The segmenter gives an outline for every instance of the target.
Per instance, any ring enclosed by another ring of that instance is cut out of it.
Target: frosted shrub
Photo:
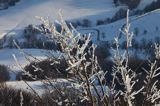
[[[51,32],[50,37],[56,40],[56,42],[61,45],[60,46],[61,50],[65,55],[61,57],[67,60],[68,66],[69,67],[65,70],[69,73],[71,73],[75,76],[72,77],[76,82],[79,86],[75,86],[77,87],[83,91],[83,95],[81,95],[82,101],[86,100],[91,103],[89,104],[96,105],[105,105],[103,106],[113,105],[117,106],[118,105],[124,105],[133,106],[137,105],[137,95],[141,94],[145,97],[142,101],[142,105],[149,103],[152,105],[156,103],[159,98],[160,97],[156,94],[160,92],[159,91],[157,87],[156,88],[157,80],[153,80],[151,83],[151,79],[153,79],[159,75],[158,70],[159,72],[159,67],[155,67],[156,63],[150,65],[151,69],[152,70],[145,70],[146,74],[147,73],[145,81],[144,79],[145,84],[138,89],[135,90],[134,88],[139,81],[137,73],[128,66],[129,61],[129,48],[132,47],[132,43],[133,33],[128,32],[130,28],[129,19],[129,12],[127,12],[126,27],[122,30],[121,30],[124,35],[126,39],[126,49],[124,53],[125,54],[120,54],[119,51],[119,45],[118,36],[115,40],[116,47],[114,59],[115,67],[113,67],[113,80],[110,85],[109,88],[106,88],[106,82],[105,74],[99,65],[97,59],[94,52],[96,47],[95,45],[90,43],[90,35],[86,36],[81,36],[81,34],[77,32],[74,28],[70,29],[68,27],[63,20],[62,17],[59,23],[62,27],[62,31],[61,32],[57,32],[53,24],[52,24],[47,20],[40,18],[44,23],[45,27],[46,28]],[[122,89],[118,89],[120,90],[115,89],[116,83],[115,84],[116,80],[121,86],[125,87]],[[158,48],[156,45],[156,54],[158,54]],[[152,86],[152,88],[148,90],[148,86]],[[154,66],[154,71],[153,69]]]
[[[50,23],[50,21],[43,18],[39,17],[40,20],[44,22],[44,27],[49,30],[49,32],[48,36],[52,39],[54,39],[57,44],[59,44],[60,50],[64,55],[62,55],[58,58],[63,58],[67,61],[68,67],[65,71],[72,74],[73,75],[72,78],[77,84],[75,87],[79,89],[83,92],[80,97],[82,100],[83,101],[88,101],[90,104],[95,105],[107,105],[109,104],[105,101],[109,101],[109,98],[107,94],[108,91],[106,91],[105,78],[104,79],[105,74],[101,69],[97,61],[97,57],[93,54],[96,54],[94,53],[96,46],[90,42],[90,35],[88,36],[85,35],[83,36],[72,27],[70,24],[71,28],[70,30],[68,26],[62,18],[61,14],[60,16],[61,20],[58,22],[62,27],[61,33],[60,31],[59,33],[54,25],[55,24]],[[93,92],[98,96],[92,96]],[[98,83],[98,87],[97,85]]]
[[[136,77],[138,76],[138,73],[134,72],[137,70],[131,70],[128,64],[130,60],[129,59],[129,47],[132,47],[132,40],[133,34],[129,32],[129,26],[130,28],[129,19],[128,17],[127,19],[126,28],[125,26],[124,31],[122,31],[126,38],[126,50],[122,56],[119,52],[119,46],[118,37],[116,39],[115,37],[115,41],[117,49],[115,50],[115,54],[114,58],[116,65],[113,69],[113,78],[112,87],[116,87],[115,82],[117,80],[119,84],[123,86],[124,88],[125,89],[120,89],[114,98],[115,98],[114,103],[114,105],[118,106],[117,105],[117,103],[121,105],[122,101],[124,100],[125,104],[128,106],[134,106],[138,105],[142,106],[151,106],[157,103],[158,103],[160,97],[158,96],[159,94],[159,90],[157,87],[158,78],[160,74],[160,69],[157,65],[157,64],[156,60],[155,62],[150,64],[150,69],[144,69],[147,74],[145,80],[140,78]],[[144,83],[146,84],[141,85],[137,85],[137,84],[139,81],[140,80],[144,80]],[[139,105],[138,103],[138,97],[142,96],[143,100],[142,99]],[[156,53],[154,54],[158,54],[158,47],[160,46],[156,46]],[[136,86],[140,86],[140,88],[135,90],[134,87]],[[118,73],[120,76],[121,77],[116,76]],[[117,102],[118,100],[119,102],[119,103]],[[128,16],[128,13],[127,14]],[[137,96],[138,95],[140,96]]]
[[[66,61],[62,59],[53,58],[52,56],[52,59],[48,59],[42,60],[38,62],[32,62],[28,65],[24,67],[25,71],[30,73],[30,75],[31,73],[33,77],[37,79],[36,80],[39,80],[46,79],[46,77],[49,78],[67,78],[72,75],[69,74],[65,71],[64,71],[67,67]],[[25,72],[24,74],[23,72],[21,76],[17,76],[17,79],[30,80],[35,80],[33,79],[31,78],[26,75],[25,76]]]
[[[98,63],[97,58],[95,54],[96,45],[92,44],[90,39],[90,35],[85,35],[83,36],[72,27],[72,25],[68,26],[63,19],[60,14],[60,21],[56,21],[61,27],[61,31],[57,31],[55,25],[48,20],[50,19],[46,18],[38,17],[43,23],[43,31],[39,29],[41,31],[49,38],[54,40],[59,47],[60,54],[58,58],[66,61],[67,66],[65,70],[62,70],[67,73],[71,74],[70,80],[72,81],[70,87],[66,86],[66,88],[74,88],[75,93],[78,97],[75,99],[68,99],[71,97],[65,98],[67,97],[63,95],[68,95],[68,93],[63,89],[58,88],[54,86],[52,90],[49,90],[49,96],[46,96],[47,100],[51,100],[53,102],[58,105],[73,105],[77,104],[77,101],[83,103],[87,103],[87,105],[96,106],[138,106],[136,105],[145,106],[150,106],[158,104],[160,96],[159,95],[160,90],[157,86],[158,84],[160,72],[159,73],[160,68],[158,66],[156,61],[150,64],[150,68],[144,69],[146,75],[144,79],[140,79],[141,75],[140,73],[136,73],[136,70],[132,70],[129,66],[130,58],[129,50],[132,46],[133,33],[130,33],[129,12],[128,10],[127,15],[126,24],[125,28],[121,31],[124,35],[126,39],[125,47],[125,51],[122,55],[119,51],[119,40],[117,36],[115,39],[114,60],[114,64],[112,72],[108,72],[112,74],[111,83],[108,83],[106,76],[108,74],[106,70],[102,70]],[[138,80],[143,80],[144,84],[141,85],[138,89],[134,89],[140,81]],[[156,55],[160,54],[159,53],[159,46],[156,46]],[[52,84],[50,79],[46,78],[50,85]],[[117,84],[123,87],[116,89]],[[52,96],[55,91],[58,97]],[[137,99],[142,96],[141,100]],[[53,65],[55,61],[50,65]],[[51,101],[46,101],[49,103]],[[57,71],[59,70],[57,67]],[[45,70],[40,70],[43,71]],[[74,96],[76,95],[71,95]]]

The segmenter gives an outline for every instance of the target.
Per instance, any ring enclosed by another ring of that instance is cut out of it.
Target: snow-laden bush
[[[32,62],[28,65],[24,67],[25,71],[31,74],[33,78],[33,79],[24,74],[23,72],[21,76],[17,76],[17,79],[28,80],[40,80],[48,78],[53,78],[51,79],[60,78],[66,78],[70,76],[71,78],[71,75],[65,71],[63,70],[66,70],[67,66],[66,61],[62,59],[53,59],[53,56],[52,59],[47,59],[40,61],[36,62]],[[22,78],[19,78],[20,77]]]
[[[145,76],[141,76],[141,72],[136,72],[135,67],[131,69],[130,63],[134,60],[130,58],[129,50],[132,46],[132,42],[133,34],[129,32],[130,27],[129,20],[129,12],[127,12],[127,16],[126,23],[125,27],[121,30],[124,35],[126,39],[125,47],[125,51],[122,55],[119,51],[119,37],[114,38],[115,44],[113,62],[112,72],[107,72],[106,70],[102,70],[98,63],[97,58],[95,54],[96,45],[90,43],[90,35],[86,36],[81,36],[81,34],[74,29],[71,24],[70,29],[63,19],[61,15],[61,20],[57,23],[61,25],[61,31],[57,31],[55,25],[47,19],[40,17],[39,18],[44,24],[44,28],[48,30],[43,30],[50,39],[54,39],[57,44],[59,44],[60,56],[57,58],[66,60],[67,65],[66,69],[62,71],[72,74],[71,81],[71,86],[66,86],[66,88],[72,87],[79,90],[77,92],[75,89],[75,95],[76,93],[81,102],[87,101],[91,106],[138,106],[136,105],[143,106],[151,106],[160,103],[160,94],[159,83],[160,68],[158,63],[159,51],[159,46],[156,45],[156,50],[155,54],[157,59],[155,61],[149,62],[149,67],[142,68],[145,73]],[[53,96],[49,96],[49,99],[53,101],[56,104],[61,105],[63,104],[68,105],[65,103],[70,103],[70,105],[76,104],[68,98],[63,98],[63,95],[67,95],[67,92],[64,92],[64,89],[60,89],[52,85],[52,80],[46,78],[47,84],[50,84],[52,88],[48,93],[52,95],[54,92],[58,93],[57,98]],[[112,75],[110,82],[105,78],[108,74]],[[36,67],[34,71],[43,71]],[[137,85],[142,82],[141,86]],[[29,72],[28,75],[33,76]],[[56,100],[53,99],[56,98]],[[53,65],[55,64],[50,64]]]

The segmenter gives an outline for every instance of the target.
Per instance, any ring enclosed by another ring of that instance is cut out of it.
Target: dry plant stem
[[[42,100],[38,93],[27,83],[27,81],[22,80],[33,92],[36,96],[37,95],[40,100]],[[14,59],[16,62],[17,66],[19,66],[25,73],[25,70],[18,61],[15,55],[13,55]]]
[[[128,66],[129,58],[129,47],[131,46],[132,36],[134,36],[130,33],[129,32],[130,25],[129,22],[129,9],[127,12],[126,26],[122,32],[125,36],[127,44],[126,42],[126,52],[123,54],[126,56],[120,56],[119,51],[119,44],[118,37],[116,38],[115,39],[116,44],[117,48],[116,46],[115,58],[117,67],[114,67],[116,68],[112,71],[116,71],[112,74],[114,75],[113,82],[115,81],[116,77],[117,69],[121,75],[122,79],[122,85],[124,85],[125,89],[126,90],[121,93],[124,95],[124,99],[125,98],[128,105],[128,106],[132,106],[134,105],[133,101],[135,97],[134,96],[140,92],[143,88],[138,91],[134,91],[133,93],[133,86],[134,86],[136,82],[134,81],[135,75],[136,77],[135,71],[134,73],[131,69],[130,70]],[[112,83],[112,86],[114,86],[114,83]]]
[[[19,45],[14,41],[16,40],[13,40],[13,41],[15,45],[21,52],[22,53],[27,55],[31,57],[36,60],[41,61],[39,59],[35,57],[31,54],[28,53],[21,49]],[[30,59],[25,58],[28,60]]]
[[[19,50],[23,53],[32,57],[36,60],[40,61],[40,60],[30,54],[28,54],[28,53],[23,51],[18,45],[14,40],[14,42],[15,44]],[[63,93],[62,95],[61,91],[59,91],[59,89],[57,87],[53,85],[51,81],[47,78],[46,79],[53,88],[57,90],[57,91],[61,96],[62,97],[63,97]],[[22,80],[23,82],[27,84],[27,85],[34,93],[35,94],[37,95],[40,100],[42,100],[38,93],[27,83],[27,81]],[[25,70],[20,64],[16,58],[15,55],[13,56],[18,66],[20,66],[20,67],[23,71],[24,73],[25,71]],[[47,86],[48,85],[45,85],[45,82],[44,85],[45,86],[47,87],[44,88],[49,88]],[[43,75],[45,76],[44,73]],[[42,82],[43,84],[43,81]],[[48,89],[48,90],[49,90],[50,89]]]
[[[147,74],[147,77],[145,78],[147,78],[145,82],[146,86],[145,85],[146,90],[145,91],[145,96],[144,94],[145,98],[143,102],[143,104],[144,106],[149,104],[150,102],[152,104],[153,103],[157,100],[160,99],[160,96],[155,96],[153,95],[160,94],[160,90],[158,89],[157,89],[156,85],[158,81],[158,80],[154,82],[153,83],[154,78],[158,77],[160,74],[160,72],[158,72],[160,69],[160,67],[157,67],[157,61],[153,62],[155,63],[150,63],[150,70],[148,71],[145,69],[144,69]],[[155,91],[152,90],[157,90]]]
[[[92,103],[93,104],[94,104],[93,99],[93,97],[91,93],[91,89],[89,80],[86,70],[85,73],[85,77],[87,88],[87,92],[88,98],[89,96]]]
[[[36,60],[41,61],[39,59],[24,51],[20,48],[18,44],[14,41],[14,43],[19,50],[23,53],[34,58]],[[25,69],[20,65],[15,56],[13,56],[18,66],[20,66],[20,67],[25,73]],[[50,84],[53,88],[54,86],[48,78],[45,79],[50,83]],[[28,84],[26,85],[29,85],[26,81],[24,82]],[[45,76],[44,73],[43,75]],[[24,80],[23,79],[23,81],[24,81]]]
[[[46,81],[50,83],[49,84],[54,88],[52,89],[55,89],[62,98],[64,98],[63,93],[57,88],[59,87],[54,86],[51,81],[47,78],[46,77]],[[43,101],[39,94],[29,85],[27,81],[23,80],[22,80],[33,92],[33,93],[37,95],[40,100]],[[20,65],[15,56],[14,57],[14,58],[18,66],[20,66],[21,69],[24,70],[25,73],[25,69]],[[45,88],[48,88],[47,85],[45,85],[45,82],[42,81],[43,85],[44,84]],[[52,101],[57,104],[57,102],[53,100]],[[48,89],[48,90],[49,90],[50,89]]]
[[[126,56],[127,62],[125,63],[128,63],[129,59],[129,49],[128,51],[129,47],[129,40],[128,42],[129,36],[129,10],[127,10],[127,14],[126,23],[126,27],[125,31],[126,39],[127,43],[126,44],[127,58]]]

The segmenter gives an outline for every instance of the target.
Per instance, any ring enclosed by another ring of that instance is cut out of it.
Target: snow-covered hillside
[[[75,0],[31,0],[22,0],[16,4],[16,6],[9,8],[10,9],[0,11],[0,34],[1,36],[13,29],[18,29],[24,27],[29,24],[36,24],[40,22],[34,17],[37,16],[48,16],[52,20],[58,19],[58,12],[61,8],[64,19],[70,20],[73,19],[88,17],[92,17],[92,20],[94,20],[98,18],[111,17],[116,11],[117,10],[112,2],[112,0],[101,0],[101,2],[100,2],[96,0],[87,0],[89,1],[83,0],[79,0],[81,1]]]
[[[1,10],[0,13],[0,38],[4,36],[7,33],[11,31],[13,32],[17,30],[20,30],[27,26],[29,24],[37,24],[41,23],[34,17],[37,16],[48,16],[51,20],[55,21],[54,20],[58,19],[58,11],[61,9],[65,20],[72,20],[77,19],[79,20],[85,18],[83,19],[88,19],[92,21],[92,24],[95,24],[97,19],[101,20],[100,19],[110,18],[123,6],[119,6],[117,7],[114,5],[112,0],[101,0],[101,2],[100,2],[96,0],[88,0],[90,1],[83,0],[79,1],[75,0],[67,0],[69,1],[61,0],[21,0],[21,1],[17,3],[17,5],[6,10]],[[142,0],[137,8],[138,9],[144,9],[144,7],[154,1],[155,0]]]
[[[159,22],[160,16],[160,10],[157,10],[157,11],[150,13],[147,14],[141,17],[137,17],[137,16],[130,17],[130,22],[131,26],[130,31],[134,33],[135,33],[135,29],[138,30],[137,35],[133,34],[136,35],[133,37],[140,41],[143,37],[144,38],[147,40],[155,40],[155,37],[160,37],[160,29],[159,31],[160,26]],[[113,40],[115,36],[116,36],[120,33],[120,29],[125,25],[126,21],[127,20],[123,19],[122,20],[106,25],[102,25],[94,28],[101,30],[100,31],[101,33],[105,33],[105,36],[103,37],[101,36],[100,40],[104,41],[108,41]],[[146,34],[145,32],[146,30]]]

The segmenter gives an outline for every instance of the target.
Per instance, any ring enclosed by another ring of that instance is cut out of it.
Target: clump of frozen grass
[[[136,73],[132,70],[130,69],[128,65],[129,59],[129,53],[128,48],[132,46],[132,41],[133,33],[130,33],[129,30],[130,26],[129,21],[129,11],[127,11],[127,16],[125,29],[120,32],[124,32],[123,33],[125,37],[127,42],[126,45],[126,51],[121,55],[119,52],[119,42],[118,38],[119,37],[115,38],[115,42],[116,46],[115,54],[114,58],[116,66],[113,69],[113,75],[114,79],[113,77],[112,87],[114,88],[116,86],[115,83],[116,78],[118,80],[119,84],[124,86],[124,90],[122,91],[123,90],[118,91],[117,96],[119,92],[121,96],[122,94],[124,98],[125,103],[126,101],[128,105],[129,106],[133,106],[134,104],[133,102],[135,98],[135,94],[136,95],[143,90],[143,87],[137,91],[136,92],[133,88],[133,85],[134,87],[137,81],[135,80],[136,76]],[[120,76],[121,79],[118,79],[120,78],[116,76],[117,73],[120,74],[121,78]],[[116,105],[115,103],[114,105]]]
[[[144,106],[151,106],[158,103],[160,101],[160,97],[159,93],[160,91],[157,86],[158,81],[157,78],[160,77],[160,67],[158,67],[157,62],[156,60],[148,66],[150,66],[150,69],[144,69],[146,73],[147,73],[146,78],[144,81],[145,84],[143,85],[139,85],[141,88],[139,90],[135,90],[134,88],[140,79],[137,79],[138,74],[135,71],[137,70],[131,70],[128,65],[129,59],[129,50],[128,52],[129,47],[132,47],[132,41],[133,33],[130,33],[129,30],[130,26],[128,17],[129,11],[127,13],[126,28],[125,26],[124,31],[122,31],[126,38],[127,43],[126,44],[126,51],[121,55],[119,52],[119,45],[118,38],[119,37],[115,38],[116,47],[115,54],[114,58],[116,66],[113,69],[113,80],[112,85],[113,89],[116,85],[115,86],[115,81],[116,79],[119,83],[119,84],[124,86],[124,90],[122,90],[120,89],[114,98],[116,98],[113,103],[115,104],[113,105],[117,105],[115,101],[117,101],[122,102],[119,95],[122,95],[124,100],[128,106],[133,106],[137,105],[136,101],[138,96],[135,95],[143,95],[144,98],[143,99],[139,105]],[[159,45],[156,44],[155,47],[156,52],[155,50],[156,59],[159,59],[160,50]],[[118,77],[115,75],[120,74],[121,77]]]
[[[144,82],[145,82],[145,84],[146,88],[144,93],[145,97],[145,100],[146,104],[153,104],[157,103],[157,102],[160,98],[160,88],[159,90],[157,86],[158,80],[154,80],[160,76],[160,67],[157,67],[157,61],[153,62],[155,63],[150,63],[150,70],[148,71],[144,69],[147,74],[146,79]]]

